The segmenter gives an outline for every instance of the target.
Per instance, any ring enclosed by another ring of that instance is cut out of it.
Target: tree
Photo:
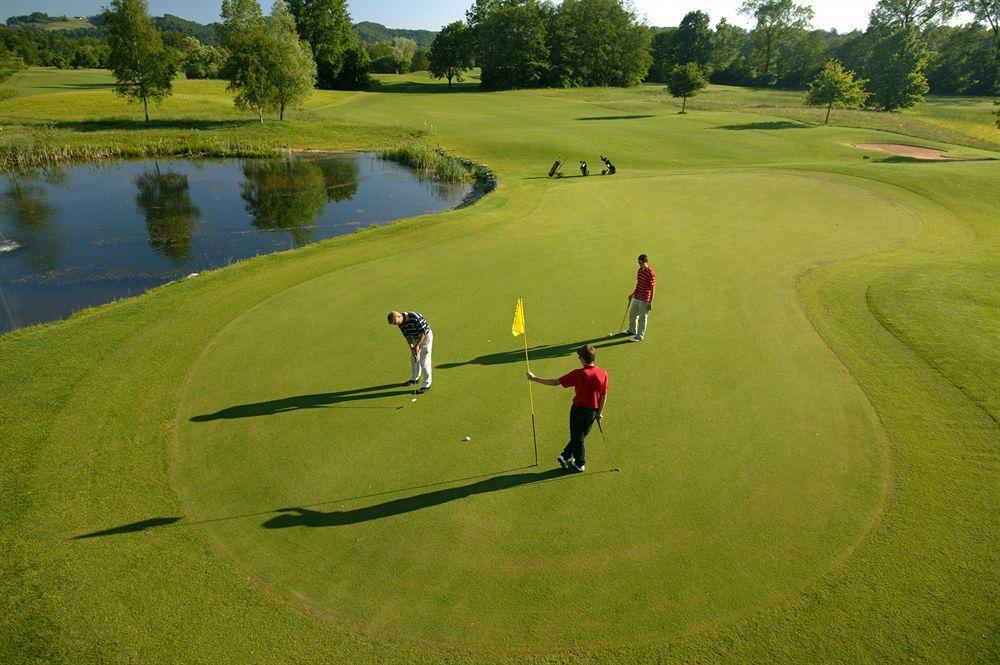
[[[411,71],[428,71],[430,66],[429,55],[429,48],[425,48],[421,47],[416,50],[411,61],[410,67]]]
[[[928,58],[927,50],[916,28],[912,25],[885,33],[876,32],[875,40],[867,60],[865,71],[870,80],[869,89],[872,93],[869,102],[874,108],[887,111],[914,106],[922,101],[929,88],[924,71]]]
[[[857,108],[863,105],[869,94],[864,89],[864,85],[868,82],[862,79],[855,80],[853,72],[845,70],[840,62],[835,60],[830,60],[823,69],[810,84],[806,98],[806,106],[828,106],[824,124],[828,124],[831,111],[835,105],[839,108]]]
[[[684,16],[672,40],[671,56],[674,62],[679,64],[691,62],[696,62],[703,71],[707,69],[711,63],[713,49],[709,15],[703,11],[697,10],[688,13]]]
[[[549,65],[549,48],[546,42],[546,9],[536,0],[479,0],[496,5],[495,9],[488,11],[475,25],[473,36],[476,47],[474,57],[481,70],[481,85],[488,89],[505,89],[534,87],[543,84]]]
[[[14,56],[0,55],[0,101],[13,97],[17,91],[10,85],[25,67],[23,61],[19,58]]]
[[[547,38],[551,69],[548,79],[551,84],[560,85],[608,86],[626,87],[640,84],[649,72],[651,61],[650,48],[651,32],[621,0],[564,0],[558,9],[550,9],[547,16],[549,28]]]
[[[713,41],[713,48],[711,62],[711,67],[713,74],[713,80],[721,79],[728,82],[734,82],[740,78],[745,67],[745,60],[743,54],[744,47],[747,42],[747,34],[745,30],[737,26],[730,24],[723,17],[716,26]]]
[[[272,60],[273,40],[269,39],[260,7],[257,0],[222,0],[221,12],[223,23],[220,31],[224,46],[229,52],[229,57],[223,70],[223,76],[230,82],[226,89],[235,93],[234,103],[237,108],[255,110],[258,114],[259,123],[263,124],[263,113],[275,96],[270,68]]]
[[[675,63],[671,62],[673,37],[678,28],[669,27],[658,29],[651,37],[651,53],[652,63],[646,80],[665,83],[669,74],[670,67]]]
[[[182,35],[178,41],[177,47],[181,55],[180,68],[188,79],[215,79],[220,77],[222,69],[228,56],[228,52],[223,48],[202,44],[197,38],[187,35]]]
[[[807,28],[813,17],[813,10],[807,6],[794,4],[793,0],[745,0],[739,11],[743,15],[753,17],[756,21],[751,37],[753,67],[756,78],[766,84],[773,85],[777,79],[778,60],[777,56],[781,48],[793,34]]]
[[[416,41],[408,38],[396,36],[392,39],[391,46],[394,53],[398,55],[401,60],[406,63],[406,69],[408,70],[417,49],[417,45]]]
[[[157,102],[169,96],[172,91],[172,80],[176,74],[177,67],[173,53],[165,47],[161,36],[149,17],[145,0],[112,0],[110,8],[102,14],[110,48],[109,65],[116,79],[115,93],[131,101],[142,101],[145,121],[149,122],[149,101]]]
[[[975,20],[988,25],[993,33],[994,49],[1000,50],[1000,16],[1000,0],[964,0],[961,5],[962,9],[973,14]]]
[[[667,86],[671,96],[683,98],[681,114],[686,113],[686,99],[707,86],[708,82],[699,66],[694,61],[681,65],[675,65],[670,74]]]
[[[288,0],[288,4],[295,21],[299,36],[310,44],[317,67],[317,86],[322,89],[336,89],[357,83],[357,72],[344,72],[350,58],[354,65],[358,59],[358,53],[348,54],[349,49],[358,45],[346,4],[346,0]]]
[[[451,88],[453,79],[462,82],[464,72],[471,68],[473,64],[471,50],[471,43],[468,29],[463,22],[457,21],[443,27],[432,42],[428,56],[430,75],[435,78],[446,78]]]
[[[955,0],[879,0],[875,7],[870,13],[869,18],[871,26],[892,30],[914,27],[922,29],[929,24],[936,21],[946,21],[954,14]]]
[[[370,61],[368,54],[360,43],[356,41],[347,46],[342,55],[341,67],[338,75],[334,82],[334,87],[338,89],[352,90],[364,88],[371,84],[371,78],[368,73],[368,69]]]
[[[294,18],[283,0],[276,0],[267,23],[266,38],[271,94],[270,105],[277,108],[279,112],[279,120],[283,120],[284,112],[287,107],[301,103],[312,91],[315,85],[317,76],[317,66],[314,60],[308,43],[300,39],[296,31]]]

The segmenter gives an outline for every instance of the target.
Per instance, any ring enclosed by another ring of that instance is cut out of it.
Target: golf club
[[[599,430],[601,434],[608,456],[609,460],[611,463],[613,472],[620,472],[620,468],[615,465],[614,462],[612,452],[605,435],[600,420],[597,421]]]

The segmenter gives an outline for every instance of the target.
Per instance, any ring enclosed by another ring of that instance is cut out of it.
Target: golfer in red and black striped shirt
[[[644,338],[648,320],[648,314],[652,307],[656,279],[655,274],[648,262],[647,254],[640,254],[638,258],[639,267],[637,274],[637,283],[633,293],[629,296],[630,304],[628,317],[629,328],[622,333],[633,335],[630,341],[637,342]]]

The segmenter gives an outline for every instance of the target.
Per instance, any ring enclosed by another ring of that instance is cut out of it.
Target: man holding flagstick
[[[608,376],[605,370],[595,365],[596,349],[593,345],[583,345],[576,350],[582,368],[574,370],[557,379],[550,379],[538,377],[529,369],[526,374],[529,381],[551,386],[575,387],[575,394],[570,412],[570,438],[562,453],[557,458],[557,462],[565,469],[582,473],[585,469],[585,440],[595,421],[601,423],[608,389]]]

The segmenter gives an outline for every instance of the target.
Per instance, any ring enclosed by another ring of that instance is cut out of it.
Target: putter
[[[612,465],[612,472],[621,472],[620,468],[614,465],[614,462],[612,454],[611,449],[608,443],[601,424],[600,419],[597,422],[608,456],[609,460]]]

